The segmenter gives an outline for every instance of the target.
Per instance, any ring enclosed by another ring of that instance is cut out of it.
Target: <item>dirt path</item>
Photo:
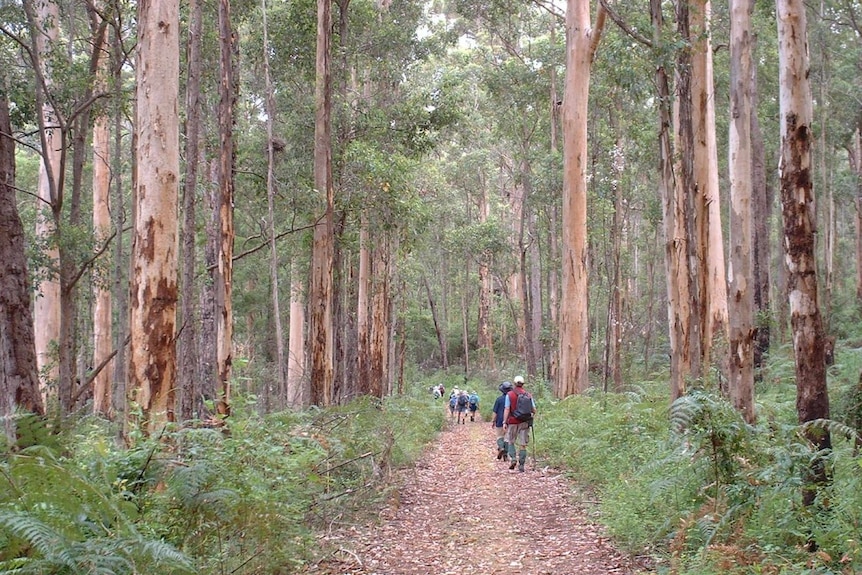
[[[462,425],[451,424],[404,479],[399,498],[380,515],[380,523],[333,534],[326,539],[340,551],[306,573],[318,575],[465,575],[474,574],[491,575],[521,573],[533,575],[632,575],[638,572],[611,544],[600,530],[572,500],[574,493],[563,477],[551,470],[539,468],[528,458],[527,472],[509,471],[508,465],[496,459],[495,436],[488,422],[468,422]],[[512,493],[526,494],[524,500],[513,502]],[[514,522],[511,517],[515,509],[521,518]]]

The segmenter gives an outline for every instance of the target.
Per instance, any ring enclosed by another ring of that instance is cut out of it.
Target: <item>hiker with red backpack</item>
[[[517,464],[519,472],[524,472],[527,453],[527,447],[530,430],[536,410],[532,396],[524,388],[524,378],[519,375],[514,378],[515,388],[506,394],[503,419],[506,432],[506,440],[508,444],[508,454],[510,461],[509,469],[513,470]]]

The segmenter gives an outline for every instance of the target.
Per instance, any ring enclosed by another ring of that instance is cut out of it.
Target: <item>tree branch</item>
[[[609,4],[608,0],[600,0],[600,5],[606,11],[607,15],[620,29],[633,39],[647,47],[653,47],[653,43],[648,37],[644,36],[629,26],[612,8]]]

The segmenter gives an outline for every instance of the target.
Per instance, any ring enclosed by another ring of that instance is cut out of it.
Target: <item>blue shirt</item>
[[[495,403],[493,408],[493,412],[495,415],[495,427],[499,428],[503,426],[503,417],[507,395],[508,394],[502,394],[496,398]]]

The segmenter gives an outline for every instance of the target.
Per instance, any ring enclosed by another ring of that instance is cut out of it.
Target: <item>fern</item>
[[[804,433],[813,429],[831,433],[829,434],[841,436],[853,442],[862,442],[862,438],[853,427],[841,422],[830,419],[816,419],[802,424],[801,429]]]
[[[10,512],[0,511],[0,528],[5,530],[15,537],[22,539],[36,552],[53,564],[71,566],[74,562],[63,536],[43,522],[31,515],[20,512]]]

